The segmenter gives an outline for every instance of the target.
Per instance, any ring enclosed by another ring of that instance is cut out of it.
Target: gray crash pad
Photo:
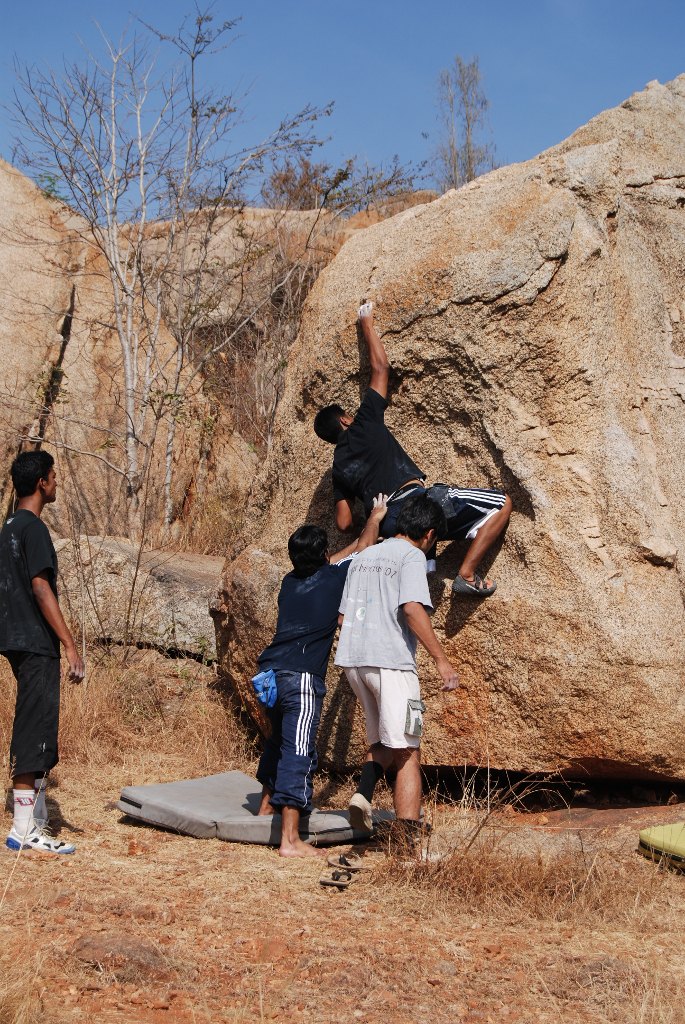
[[[261,798],[261,784],[246,774],[236,770],[202,778],[123,788],[117,806],[123,813],[138,820],[199,838],[217,838],[228,841],[272,845],[280,844],[281,815],[257,816]],[[351,828],[347,811],[315,811],[300,820],[300,835],[303,840],[318,845],[340,844],[366,839],[368,834]],[[390,812],[379,811],[374,815],[377,821],[388,821],[394,817]]]

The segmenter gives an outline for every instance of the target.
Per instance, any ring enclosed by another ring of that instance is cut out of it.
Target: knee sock
[[[35,791],[32,789],[13,789],[14,804],[13,815],[13,823],[12,827],[15,833],[22,838],[28,834],[34,826],[33,814],[35,799]]]
[[[374,792],[377,782],[384,776],[384,770],[380,763],[373,761],[365,763],[362,769],[360,780],[357,788],[357,792],[361,793],[371,804]]]
[[[44,828],[48,821],[48,815],[45,796],[47,784],[47,776],[37,776],[34,783],[35,799],[33,814],[34,820],[39,828]]]

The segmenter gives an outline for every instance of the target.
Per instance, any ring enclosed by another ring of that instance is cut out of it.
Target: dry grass
[[[523,1024],[680,1024],[685,1018],[685,977],[681,961],[680,909],[684,879],[636,856],[634,830],[549,829],[491,797],[484,807],[469,792],[460,804],[426,802],[434,827],[428,850],[441,855],[434,863],[374,854],[375,871],[342,894],[319,887],[319,864],[280,861],[272,850],[190,839],[130,823],[112,804],[122,784],[179,778],[235,768],[253,771],[257,753],[211,688],[213,670],[192,661],[171,661],[152,651],[92,652],[86,686],[64,686],[60,766],[48,798],[59,810],[64,830],[75,829],[79,853],[66,864],[43,858],[20,858],[1,915],[0,1024],[52,1024],[88,1019],[143,1024],[258,1020],[336,1024],[341,1020],[483,1024],[488,1021]],[[12,676],[0,658],[0,743],[6,756],[13,705]],[[350,796],[351,781],[319,778],[320,802],[340,805]],[[103,943],[133,943],[125,957],[104,964],[82,952]],[[12,873],[15,857],[0,858],[0,891]],[[389,793],[382,787],[379,802],[389,804]]]
[[[679,954],[684,877],[636,855],[635,836],[578,830],[561,833],[511,822],[510,807],[496,802],[487,811],[468,799],[460,804],[432,806],[435,828],[420,850],[386,853],[370,881],[384,903],[416,920],[427,916],[444,924],[457,917],[471,922],[468,927],[491,935],[485,953],[496,959],[506,957],[522,966],[528,996],[538,995],[542,1004],[552,1011],[551,1019],[644,1024],[681,1024],[685,1019],[685,974]],[[539,936],[540,946],[549,943],[550,931],[554,937],[554,954],[541,958],[529,936]]]
[[[15,950],[11,954],[0,957],[0,966],[4,979],[0,984],[0,1024],[35,1024],[43,1018],[43,1002],[40,991],[39,974],[40,955],[34,954],[30,949],[23,957],[17,958]]]
[[[63,682],[60,727],[60,761],[72,772],[124,765],[134,774],[146,774],[149,764],[158,764],[160,781],[180,771],[189,775],[199,775],[239,768],[247,771],[254,763],[258,752],[237,725],[235,718],[212,687],[215,678],[213,667],[192,660],[169,659],[154,650],[114,649],[110,651],[96,649],[89,654],[86,682],[77,686]],[[0,659],[0,744],[7,774],[9,742],[13,715],[15,684],[6,659]]]

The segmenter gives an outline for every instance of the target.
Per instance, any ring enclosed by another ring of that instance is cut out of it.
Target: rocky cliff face
[[[0,500],[6,505],[10,497],[9,464],[25,438],[41,438],[57,456],[61,490],[59,503],[46,514],[50,525],[58,534],[125,534],[128,525],[123,460],[125,424],[122,352],[116,331],[109,271],[85,224],[61,202],[42,191],[10,165],[0,160],[0,255],[4,272],[0,297]],[[278,277],[274,254],[275,237],[282,260],[302,261],[304,282],[341,246],[345,238],[372,220],[362,214],[345,222],[326,211],[281,211],[248,209],[225,211],[215,227],[205,265],[206,334],[236,320],[237,311],[257,311],[253,328],[268,337],[270,324],[260,322],[261,310]],[[244,364],[237,367],[244,376],[222,390],[222,381],[212,380],[206,394],[196,385],[179,413],[174,454],[173,498],[181,534],[191,521],[202,528],[193,537],[194,546],[210,547],[213,523],[225,537],[232,533],[226,520],[239,508],[252,481],[257,457],[236,431],[235,405],[250,409],[250,396],[242,394],[251,375]],[[143,499],[148,507],[146,542],[152,543],[161,521],[166,426],[162,426],[153,445],[151,483]],[[254,392],[269,406],[271,382],[284,355],[265,345],[262,357],[254,356],[254,373],[259,379]],[[155,365],[167,365],[167,379],[160,377],[149,404],[169,383],[176,356],[173,340],[162,323]],[[149,254],[158,253],[167,246],[168,224],[151,223],[145,239]],[[375,216],[389,216],[406,205],[431,201],[431,192],[400,197]],[[188,266],[197,256],[203,226],[200,217],[182,253]],[[151,413],[143,429],[143,450],[151,443]],[[140,350],[139,381],[145,378],[145,357]]]
[[[499,169],[461,189],[351,237],[312,292],[291,361],[273,451],[253,492],[243,553],[227,566],[215,611],[223,670],[248,707],[255,657],[271,635],[279,577],[287,568],[286,539],[306,519],[333,527],[329,474],[332,450],[313,436],[312,420],[317,408],[336,400],[353,412],[369,377],[355,322],[358,301],[371,298],[396,377],[387,422],[431,479],[505,488],[516,506],[507,537],[491,569],[500,589],[482,605],[454,601],[449,590],[461,551],[445,546],[433,584],[435,625],[463,680],[457,695],[440,694],[438,676],[425,658],[419,664],[428,712],[424,759],[432,764],[484,764],[517,770],[685,778],[683,571],[678,560],[685,544],[685,484],[681,465],[685,429],[685,75],[664,86],[656,83],[597,117],[560,145],[526,163]],[[357,760],[364,743],[346,684],[331,667],[320,752],[339,767]]]
[[[41,438],[56,457],[61,490],[58,503],[45,514],[52,529],[64,538],[77,533],[124,534],[127,529],[125,484],[121,472],[125,425],[122,353],[116,332],[108,270],[101,255],[92,244],[85,224],[61,202],[43,192],[14,168],[0,159],[0,253],[3,269],[0,310],[0,500],[6,505],[12,492],[8,473],[10,462],[27,438]],[[230,410],[220,409],[214,416],[213,436],[208,443],[203,425],[210,418],[201,393],[184,412],[178,433],[174,463],[174,497],[180,512],[198,498],[241,500],[251,482],[257,457],[232,429]],[[160,431],[154,447],[152,481],[147,496],[150,543],[161,520],[165,430]],[[213,259],[234,260],[241,229],[234,219],[218,236]],[[158,358],[163,363],[174,350],[171,337],[161,325]],[[256,233],[270,211],[257,211],[252,218]],[[149,241],[164,237],[165,225],[157,225]]]

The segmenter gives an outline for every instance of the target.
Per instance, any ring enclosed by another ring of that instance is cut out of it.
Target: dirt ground
[[[377,870],[341,892],[321,887],[319,863],[281,860],[273,850],[184,837],[137,825],[112,807],[121,786],[131,781],[123,772],[103,770],[80,780],[63,771],[50,801],[61,822],[60,834],[79,843],[76,856],[58,859],[31,854],[2,856],[0,880],[5,891],[1,922],[8,982],[15,974],[20,990],[7,996],[7,1013],[15,1000],[15,1020],[52,1021],[136,1022],[291,1021],[323,1022],[389,1020],[392,1024],[509,1021],[681,1021],[685,1016],[673,998],[684,987],[680,917],[685,879],[661,874],[655,883],[655,868],[635,854],[636,826],[677,816],[672,808],[628,812],[594,811],[575,821],[566,811],[529,816],[507,813],[493,828],[500,838],[551,857],[583,841],[586,850],[607,849],[625,871],[616,880],[650,892],[656,917],[641,931],[611,914],[581,919],[536,920],[525,906],[495,914],[463,909],[457,894],[412,875],[418,870],[388,864],[383,853],[367,853]],[[438,833],[448,845],[454,809],[438,808]]]
[[[62,1024],[85,1021],[139,1024],[276,1021],[321,1024],[386,1020],[394,1024],[453,1024],[457,1022],[685,1022],[685,966],[681,952],[685,877],[659,869],[636,853],[637,831],[646,825],[685,818],[685,806],[577,808],[528,813],[504,805],[488,818],[481,807],[427,802],[435,828],[430,848],[444,859],[425,865],[366,850],[374,869],[342,892],[321,887],[319,862],[281,860],[273,849],[190,838],[146,827],[122,816],[114,804],[123,786],[255,765],[246,746],[239,762],[211,745],[198,757],[199,738],[224,729],[218,710],[203,708],[197,679],[178,666],[154,677],[165,726],[152,728],[145,688],[116,673],[117,693],[136,693],[114,743],[111,722],[97,735],[83,723],[106,719],[112,701],[103,682],[103,699],[67,696],[65,758],[54,774],[47,798],[57,833],[79,845],[73,858],[0,852],[0,1024]],[[319,790],[330,805],[344,806],[351,783]],[[197,728],[189,714],[169,716],[169,696],[197,710]]]

